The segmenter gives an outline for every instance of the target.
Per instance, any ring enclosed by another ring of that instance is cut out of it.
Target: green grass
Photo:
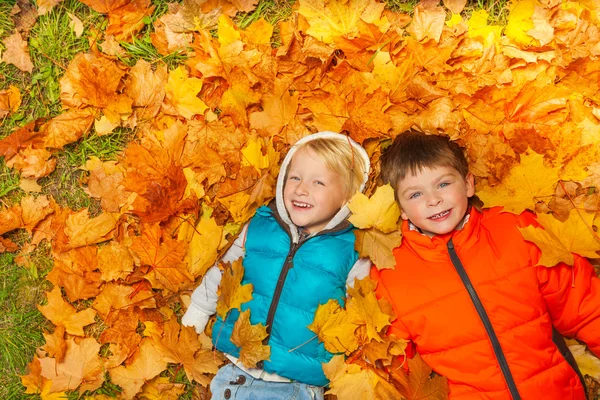
[[[25,366],[31,361],[36,347],[43,344],[42,331],[50,329],[51,325],[41,314],[36,307],[44,297],[44,291],[49,287],[49,283],[44,281],[42,277],[50,269],[52,262],[48,245],[42,245],[31,256],[31,260],[36,268],[32,270],[16,265],[13,254],[0,254],[0,398],[5,399],[28,398],[24,395],[19,376],[25,373]]]

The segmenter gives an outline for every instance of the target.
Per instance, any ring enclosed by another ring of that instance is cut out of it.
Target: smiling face
[[[294,224],[312,234],[322,230],[347,201],[347,190],[340,175],[328,168],[322,160],[309,148],[301,148],[294,154],[290,164],[284,188],[284,203],[291,219]]]
[[[468,199],[474,195],[474,180],[473,175],[469,173],[465,178],[454,168],[446,166],[428,168],[424,167],[417,174],[409,174],[397,184],[397,195],[402,211],[402,218],[410,221],[427,235],[431,237],[435,235],[443,234],[453,231],[462,220],[468,208]]]

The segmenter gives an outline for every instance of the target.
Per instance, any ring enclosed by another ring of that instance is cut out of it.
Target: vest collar
[[[463,223],[462,229],[457,229],[449,233],[442,235],[436,235],[431,238],[421,233],[416,229],[411,229],[412,224],[408,221],[403,221],[402,228],[403,238],[401,247],[409,248],[420,257],[427,261],[446,261],[449,257],[447,247],[448,240],[452,239],[455,247],[461,250],[466,250],[470,248],[478,241],[480,233],[482,214],[475,207],[471,207],[468,217]]]

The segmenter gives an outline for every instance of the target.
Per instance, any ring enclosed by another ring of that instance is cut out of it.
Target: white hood
[[[365,171],[361,185],[359,189],[362,193],[368,180],[370,168],[370,161],[368,155],[363,147],[347,136],[342,134],[328,131],[324,131],[307,136],[300,140],[291,147],[283,161],[278,178],[276,188],[276,206],[280,217],[290,228],[292,239],[294,243],[298,242],[299,237],[298,228],[293,224],[285,207],[283,193],[286,175],[292,158],[299,146],[307,142],[320,138],[331,138],[342,141],[345,145],[349,143],[354,147],[355,154],[363,158],[365,165]],[[346,203],[340,210],[322,230],[331,229],[335,227],[349,216],[350,212]]]

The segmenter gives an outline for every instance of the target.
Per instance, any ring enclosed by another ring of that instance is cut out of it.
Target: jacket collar
[[[415,253],[421,258],[427,261],[445,261],[449,259],[447,243],[452,238],[454,246],[462,251],[469,249],[478,241],[480,235],[482,215],[475,207],[471,207],[469,213],[468,218],[463,224],[462,228],[443,235],[437,235],[431,238],[423,234],[418,229],[411,229],[412,224],[408,221],[403,221],[402,227],[403,239],[400,247],[408,248]]]

